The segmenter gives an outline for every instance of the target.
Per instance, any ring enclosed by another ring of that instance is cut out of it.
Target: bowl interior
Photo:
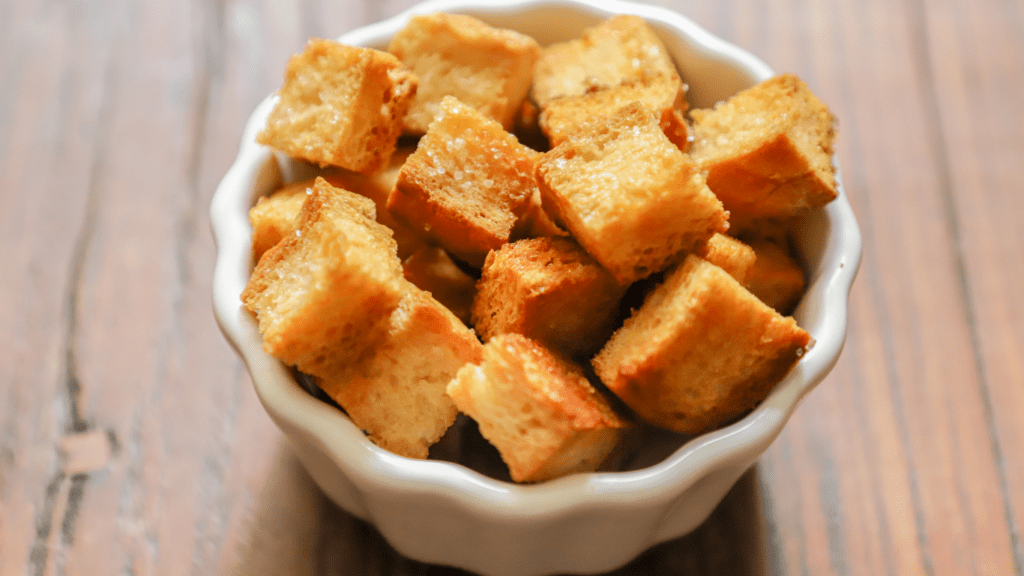
[[[316,169],[255,144],[255,134],[263,125],[273,102],[269,96],[251,116],[238,158],[215,194],[211,215],[218,246],[218,261],[215,276],[215,309],[220,326],[246,362],[259,395],[270,415],[285,429],[326,453],[355,485],[425,493],[515,517],[548,513],[598,502],[635,505],[639,498],[667,502],[700,478],[720,467],[748,465],[776,436],[801,397],[820,381],[838,358],[845,332],[847,295],[860,257],[859,233],[840,181],[840,199],[804,219],[796,232],[798,249],[808,274],[808,291],[794,316],[817,342],[773,393],[748,416],[731,425],[695,438],[648,429],[644,447],[634,454],[625,471],[576,475],[534,486],[522,486],[503,481],[492,460],[474,462],[475,469],[440,461],[419,461],[398,457],[373,445],[339,410],[307,394],[288,370],[263,352],[253,319],[242,310],[239,297],[251,269],[247,212],[256,199],[284,183],[311,177]],[[773,74],[763,62],[736,47],[715,38],[684,17],[658,7],[614,1],[592,2],[569,0],[539,2],[513,1],[497,6],[479,2],[438,0],[423,3],[393,18],[354,31],[339,38],[343,43],[381,48],[412,14],[444,11],[471,14],[492,25],[520,30],[544,44],[576,38],[583,29],[619,12],[642,15],[663,40],[689,88],[690,107],[706,107]],[[444,445],[437,454],[452,461],[466,456],[443,453]]]

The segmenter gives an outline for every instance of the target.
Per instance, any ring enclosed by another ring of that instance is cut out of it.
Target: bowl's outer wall
[[[416,560],[451,565],[495,576],[564,572],[587,573],[611,570],[659,542],[686,534],[703,522],[737,479],[775,438],[800,399],[826,374],[838,357],[845,331],[846,297],[860,258],[859,231],[845,196],[805,222],[797,243],[810,277],[808,293],[795,315],[819,343],[756,411],[738,423],[689,442],[666,461],[645,470],[630,473],[579,475],[538,486],[509,486],[447,463],[409,461],[372,446],[346,417],[302,391],[281,364],[263,352],[253,318],[241,309],[239,296],[250,271],[250,235],[246,214],[254,199],[287,182],[306,177],[309,169],[255,144],[254,134],[263,124],[273,102],[270,97],[251,116],[238,158],[216,192],[210,211],[218,250],[214,300],[217,318],[222,330],[247,364],[260,399],[318,485],[343,509],[374,524],[398,551]],[[750,54],[716,39],[686,18],[660,8],[610,0],[511,1],[501,3],[435,0],[419,4],[391,19],[350,32],[339,39],[346,43],[381,48],[411,14],[441,11],[468,13],[497,26],[519,29],[546,44],[576,37],[581,30],[615,13],[634,13],[646,18],[665,43],[690,89],[688,96],[692,107],[705,107],[773,74],[769,68]]]

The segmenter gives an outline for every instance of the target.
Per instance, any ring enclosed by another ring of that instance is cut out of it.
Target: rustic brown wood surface
[[[404,9],[412,2],[367,0],[95,1],[0,0],[0,474],[0,576],[66,574],[413,574],[454,572],[401,558],[370,528],[331,505],[296,462],[254,395],[247,373],[213,322],[210,297],[214,247],[206,214],[214,188],[234,158],[244,122],[257,102],[278,86],[286,59],[310,36],[333,36]],[[659,546],[619,572],[623,574],[917,574],[1024,575],[1024,106],[1024,3],[1001,0],[724,0],[659,2],[762,57],[773,69],[798,73],[832,107],[840,121],[839,155],[847,191],[864,233],[864,261],[853,290],[847,347],[833,373],[802,403],[786,430],[703,526],[690,536]]]

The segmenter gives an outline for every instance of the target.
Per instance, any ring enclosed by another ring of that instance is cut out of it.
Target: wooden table
[[[0,5],[0,524],[0,574],[414,574],[450,572],[400,558],[375,531],[329,504],[288,451],[257,400],[245,370],[214,324],[210,298],[214,250],[207,214],[213,190],[235,156],[243,124],[256,103],[279,85],[286,59],[310,36],[333,36],[404,9],[410,1],[344,0],[189,2],[1,0]],[[718,0],[660,2],[758,55],[776,70],[797,72],[840,118],[839,154],[847,191],[864,233],[864,262],[853,291],[847,347],[834,371],[803,403],[784,432],[705,524],[692,535],[657,547],[620,572],[624,574],[1024,574],[1024,129],[1024,3],[992,0]]]

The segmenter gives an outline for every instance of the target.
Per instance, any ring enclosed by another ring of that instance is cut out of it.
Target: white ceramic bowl
[[[373,524],[400,553],[421,561],[451,565],[487,574],[525,576],[558,572],[591,573],[614,569],[659,542],[685,535],[703,522],[738,478],[775,439],[800,400],[828,373],[838,359],[845,337],[848,294],[860,260],[861,244],[858,226],[841,185],[838,199],[802,221],[796,241],[808,274],[808,289],[794,316],[817,342],[785,379],[751,414],[729,426],[692,439],[671,436],[644,456],[654,464],[630,471],[576,475],[537,485],[515,485],[492,478],[455,463],[406,459],[374,446],[339,410],[309,395],[296,382],[287,368],[264,352],[253,318],[242,309],[240,296],[250,271],[250,228],[246,214],[256,198],[287,182],[306,177],[305,168],[255,143],[254,138],[273,104],[269,96],[250,117],[237,159],[217,189],[210,211],[218,252],[214,283],[215,312],[222,330],[247,365],[261,401],[317,483],[341,508]],[[543,45],[576,37],[585,28],[619,12],[643,16],[664,41],[689,88],[691,107],[706,107],[774,73],[752,55],[709,34],[687,18],[661,8],[612,0],[514,0],[497,3],[484,0],[431,0],[384,21],[352,31],[339,38],[343,43],[381,48],[412,14],[441,11],[471,14],[495,26],[516,29],[534,37]]]

